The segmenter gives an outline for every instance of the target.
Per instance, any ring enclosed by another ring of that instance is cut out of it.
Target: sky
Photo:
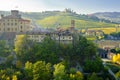
[[[0,3],[0,10],[10,11],[11,10],[19,10],[25,12],[36,12],[49,11],[58,10],[62,11],[66,8],[70,8],[74,11],[78,13],[85,14],[89,14],[97,12],[120,12],[120,0],[1,0]]]

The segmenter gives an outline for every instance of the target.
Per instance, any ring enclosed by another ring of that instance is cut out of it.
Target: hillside
[[[120,23],[120,12],[100,12],[96,13],[92,14],[92,15],[97,17],[101,19],[110,20],[112,22]]]
[[[108,20],[103,19],[103,22],[100,22],[100,19],[94,16],[85,15],[77,14],[76,12],[70,11],[67,12],[63,11],[45,11],[43,12],[20,12],[20,13],[24,19],[25,18],[30,19],[37,23],[37,24],[42,26],[43,27],[47,27],[54,28],[58,27],[58,25],[61,27],[69,27],[70,25],[71,20],[73,20],[73,19],[77,22],[75,23],[77,28],[81,28],[85,27],[83,28],[90,27],[114,27],[114,24],[112,23]],[[0,11],[0,15],[1,14],[7,15],[11,13],[8,11]]]
[[[59,26],[64,28],[69,27],[70,27],[70,24],[71,20],[75,19],[74,20],[76,21],[75,24],[77,28],[84,28],[88,27],[86,28],[91,27],[114,27],[114,24],[109,22],[108,23],[104,22],[100,22],[100,20],[96,17],[92,17],[94,16],[90,17],[92,16],[81,15],[70,13],[59,13],[58,15],[47,17],[43,19],[39,20],[37,20],[37,22],[38,24],[43,26],[46,27],[50,27],[55,28]]]

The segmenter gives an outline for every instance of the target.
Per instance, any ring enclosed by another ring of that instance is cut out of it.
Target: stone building
[[[20,35],[26,35],[28,40],[29,40],[37,42],[41,42],[47,37],[49,37],[57,42],[61,44],[61,43],[64,44],[69,44],[73,43],[74,40],[73,37],[76,38],[72,35],[75,35],[75,30],[73,25],[72,28],[70,26],[69,28],[65,30],[61,29],[53,30],[55,31],[44,29],[46,30],[38,28],[37,30],[35,29],[30,30],[32,31],[28,31],[25,33],[20,34],[22,33],[19,34],[19,32],[16,36],[16,37]]]
[[[19,13],[19,11],[17,10],[11,10],[11,15],[5,16],[1,14],[0,25],[0,32],[25,32],[29,30],[30,28],[30,20],[23,19]]]
[[[73,39],[73,37],[72,33],[68,32],[70,31],[55,32],[46,32],[38,31],[40,32],[35,31],[37,32],[33,31],[29,31],[25,33],[27,37],[28,40],[31,40],[37,42],[41,42],[47,37],[49,37],[59,43],[67,44],[72,43]],[[25,35],[23,34],[17,34],[16,37],[20,35]]]

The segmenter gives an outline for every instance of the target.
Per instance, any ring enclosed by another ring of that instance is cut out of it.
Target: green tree
[[[66,75],[65,66],[63,64],[59,63],[57,64],[55,64],[54,67],[54,73],[53,71],[54,80],[64,80],[64,79]]]
[[[2,80],[11,79],[15,72],[15,70],[14,69],[6,68],[8,69],[0,70],[0,80]]]
[[[19,61],[16,61],[16,68],[21,69],[22,68],[22,64],[21,61],[17,60]]]
[[[91,59],[95,56],[96,56],[97,49],[96,45],[92,42],[87,40],[85,37],[79,36],[79,40],[77,41],[76,42],[75,47],[74,45],[73,51],[74,51],[71,57],[73,58],[71,59],[76,61],[74,62],[78,62],[83,65],[86,59],[92,60]],[[73,57],[73,55],[74,55],[74,56]]]
[[[18,58],[18,59],[22,61],[26,59],[24,59],[26,53],[27,47],[27,42],[26,44],[27,40],[26,42],[26,36],[24,35],[19,35],[16,37],[15,46],[15,51]]]
[[[83,75],[80,71],[76,71],[76,73],[70,73],[70,78],[68,79],[73,80],[83,80]]]
[[[50,80],[51,76],[51,64],[49,63],[46,64],[44,61],[37,61],[33,66],[33,80]]]
[[[96,75],[97,74],[93,72],[91,76],[87,78],[89,79],[86,80],[102,80],[102,78],[100,78]]]
[[[77,71],[75,75],[76,80],[83,80],[83,74],[79,71]]]
[[[37,50],[39,51],[36,52],[36,56],[37,60],[41,60],[52,63],[53,64],[58,63],[59,62],[59,58],[58,55],[60,51],[57,43],[49,37],[48,37],[46,38],[45,38],[43,42],[37,46]]]
[[[0,40],[0,56],[5,57],[6,57],[10,54],[10,50],[8,46],[4,40]]]
[[[13,64],[14,59],[13,55],[9,55],[8,57],[7,55],[7,59],[5,63],[6,63],[6,67],[14,65]],[[5,67],[5,66],[4,65],[4,67]]]
[[[12,78],[12,80],[17,80],[17,76],[15,75],[13,75]]]
[[[115,74],[117,78],[120,78],[120,71],[119,71]]]
[[[32,80],[33,78],[33,64],[31,62],[27,61],[25,64],[25,69],[24,67],[25,72],[25,76],[27,80]]]
[[[35,49],[34,51],[34,47],[35,46],[37,46],[33,43],[35,42],[33,42],[29,40],[28,40],[26,35],[19,35],[16,37],[15,46],[15,50],[17,57],[23,64],[27,61],[35,62],[36,58],[35,60],[35,52],[34,54]],[[33,45],[34,45],[34,46],[33,46]]]
[[[83,68],[85,72],[99,72],[104,69],[101,59],[98,57],[95,58],[91,60],[88,59],[85,61],[84,68]]]

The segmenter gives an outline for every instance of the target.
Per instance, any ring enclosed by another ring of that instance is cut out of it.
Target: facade
[[[67,44],[72,43],[73,39],[72,33],[68,32],[69,31],[55,32],[43,32],[41,31],[37,32],[33,31],[30,31],[26,32],[27,39],[30,40],[37,42],[41,42],[47,37],[49,37],[59,43]],[[21,35],[21,34],[17,34],[16,37],[20,35]],[[22,34],[22,35],[23,35],[24,34]]]
[[[73,33],[69,32],[71,31],[66,30],[65,31],[57,32],[55,33],[53,37],[54,37],[55,40],[60,43],[67,44],[74,42],[73,41]]]
[[[27,35],[27,39],[30,40],[37,42],[42,42],[45,38],[47,35],[47,33],[43,32],[29,32],[25,35]]]
[[[52,37],[50,38],[58,42],[66,44],[69,43],[71,43],[73,39],[72,34],[68,33],[61,32],[57,33],[59,32],[31,32],[27,33],[27,38],[30,40],[38,42],[42,42],[46,37]]]
[[[11,10],[11,15],[6,16],[2,15],[1,14],[0,25],[0,32],[25,32],[29,30],[30,28],[30,20],[28,20],[21,18],[21,14],[20,16],[19,11],[15,10]]]

